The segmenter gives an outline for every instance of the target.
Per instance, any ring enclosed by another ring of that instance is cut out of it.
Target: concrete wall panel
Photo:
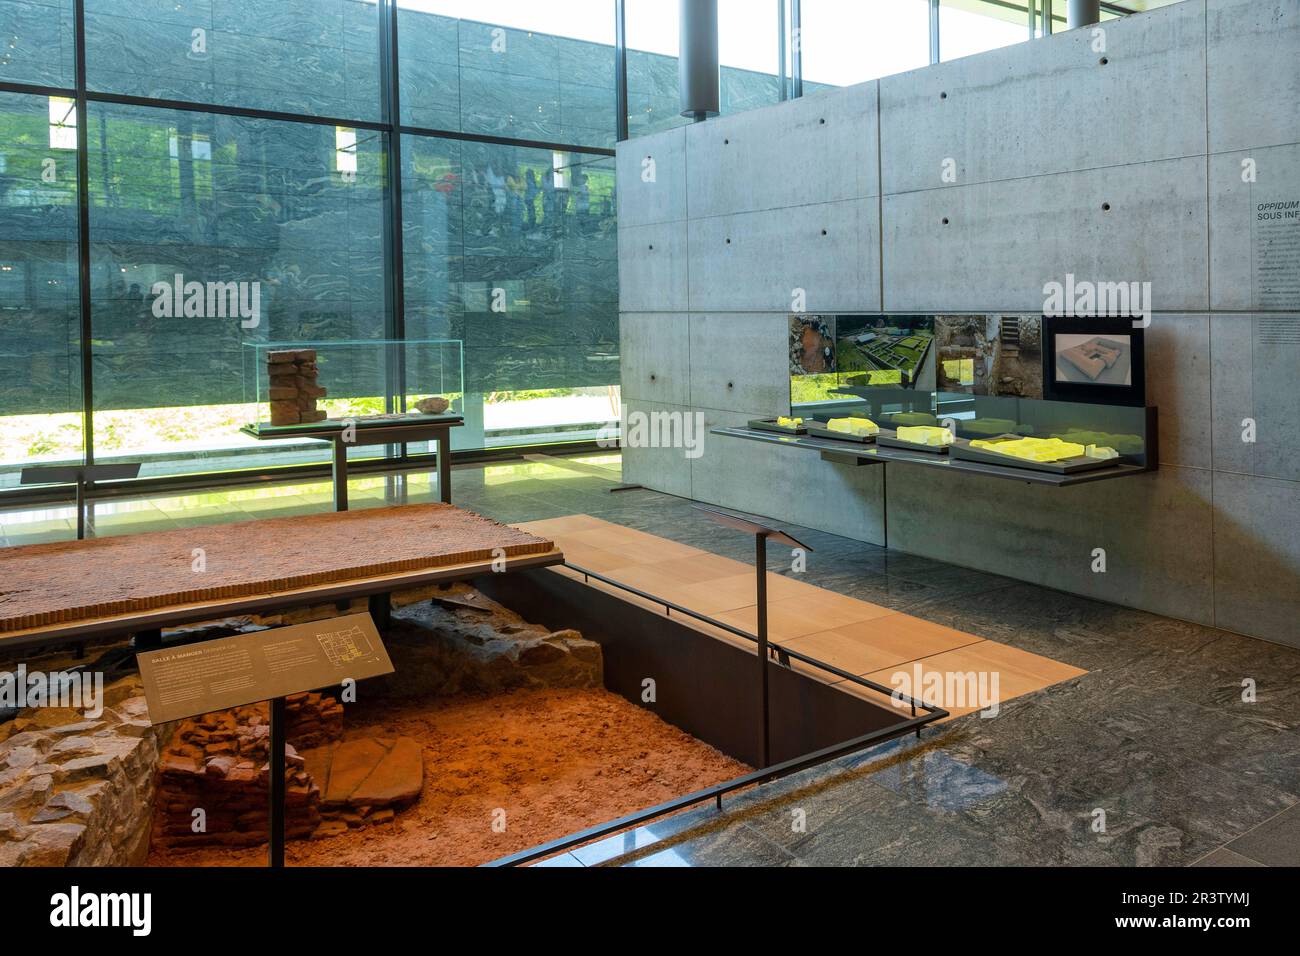
[[[690,379],[689,404],[696,407],[745,413],[751,417],[770,417],[789,413],[789,354],[783,339],[789,321],[786,313],[733,313],[715,314],[695,313],[690,318]]]
[[[806,290],[808,311],[879,309],[878,226],[878,202],[874,199],[830,203],[694,220],[690,221],[690,307],[692,311],[790,311],[796,288]]]
[[[691,461],[684,448],[646,446],[625,448],[622,465],[624,482],[639,484],[664,493],[691,498]],[[650,402],[629,400],[625,404],[627,420],[631,422],[636,415],[652,416],[657,414],[694,415],[694,410],[687,407]],[[704,437],[704,447],[708,448],[708,438]]]
[[[633,227],[620,227],[618,237],[619,261],[619,303],[621,312],[684,312],[687,307],[687,278],[689,265],[687,249],[687,224],[682,221]]]
[[[1209,0],[1207,11],[1207,38],[1208,140],[1211,153],[1300,142],[1300,116],[1297,112],[1300,96],[1300,0]]]
[[[1148,403],[1159,408],[1160,464],[1209,468],[1212,426],[1210,339],[1209,315],[1156,314],[1146,332],[1146,366]]]
[[[1213,622],[1211,540],[1211,472],[1170,466],[1152,474],[1061,489],[966,475],[956,476],[921,467],[891,465],[888,500],[890,547],[1083,595],[1203,623]],[[1106,573],[1093,573],[1093,551],[1106,550]]]
[[[1206,164],[1204,157],[1146,164],[1117,170],[1095,170],[884,197],[884,301],[886,310],[921,311],[1042,310],[1044,283],[1064,280],[1067,273],[1094,281],[1151,281],[1155,307],[1167,311],[1207,309]]]
[[[686,127],[686,148],[689,165],[688,209],[691,219],[878,196],[877,90],[875,81],[792,101],[768,109],[746,112]]]
[[[619,143],[616,149],[617,212],[620,228],[686,219],[686,163],[684,130],[677,128]],[[653,166],[645,165],[648,159]]]
[[[825,462],[815,453],[741,439],[710,435],[703,456],[692,463],[693,496],[698,500],[879,544],[883,543],[879,466],[850,467]],[[743,424],[748,415],[709,410],[705,415],[709,427]]]
[[[941,176],[943,160],[952,158],[960,185],[1183,157],[1205,153],[1205,25],[1203,0],[1188,0],[1168,8],[1104,23],[1104,51],[1099,51],[1091,30],[1077,30],[881,79],[882,182],[885,194],[945,187]]]
[[[690,404],[689,319],[685,313],[623,313],[620,322],[621,387],[624,399],[684,406]]]
[[[1300,314],[1260,314],[1256,315],[1216,315],[1212,317],[1213,466],[1214,470],[1300,482],[1300,390],[1289,383],[1300,381]]]
[[[1300,647],[1300,482],[1240,475],[1216,474],[1214,480],[1214,500],[1215,612],[1219,626]]]

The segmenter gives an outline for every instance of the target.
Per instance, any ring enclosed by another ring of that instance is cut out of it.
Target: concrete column
[[[1100,0],[1068,0],[1067,21],[1069,29],[1096,24],[1100,21]]]
[[[680,31],[679,76],[681,115],[699,120],[718,115],[720,111],[720,86],[717,0],[680,0]]]

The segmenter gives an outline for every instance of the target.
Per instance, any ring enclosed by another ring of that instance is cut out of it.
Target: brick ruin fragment
[[[265,702],[183,720],[162,754],[156,802],[153,844],[170,849],[216,845],[236,847],[256,846],[268,841],[270,710]],[[335,698],[313,692],[286,697],[286,837],[309,837],[321,822],[321,787],[307,771],[300,751],[335,743],[342,738],[343,708]],[[195,833],[196,810],[203,810],[203,829]]]
[[[268,351],[266,355],[271,419],[272,426],[318,423],[327,419],[327,413],[317,408],[317,401],[327,396],[327,390],[318,384],[317,352],[313,349]]]

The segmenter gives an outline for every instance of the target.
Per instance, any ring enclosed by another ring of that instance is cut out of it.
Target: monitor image
[[[1131,335],[1059,334],[1055,339],[1055,381],[1059,383],[1127,387],[1132,386],[1132,356]]]
[[[1078,402],[1138,406],[1145,406],[1145,341],[1144,326],[1132,317],[1071,317],[1045,316],[1043,320],[1042,375],[1044,398],[1053,401]]]

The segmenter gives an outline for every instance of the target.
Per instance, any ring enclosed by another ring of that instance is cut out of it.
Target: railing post
[[[763,769],[770,765],[769,683],[768,660],[769,649],[767,603],[766,566],[766,550],[767,534],[759,532],[755,536],[756,557],[757,627],[758,658],[760,670],[761,716],[760,750]]]

